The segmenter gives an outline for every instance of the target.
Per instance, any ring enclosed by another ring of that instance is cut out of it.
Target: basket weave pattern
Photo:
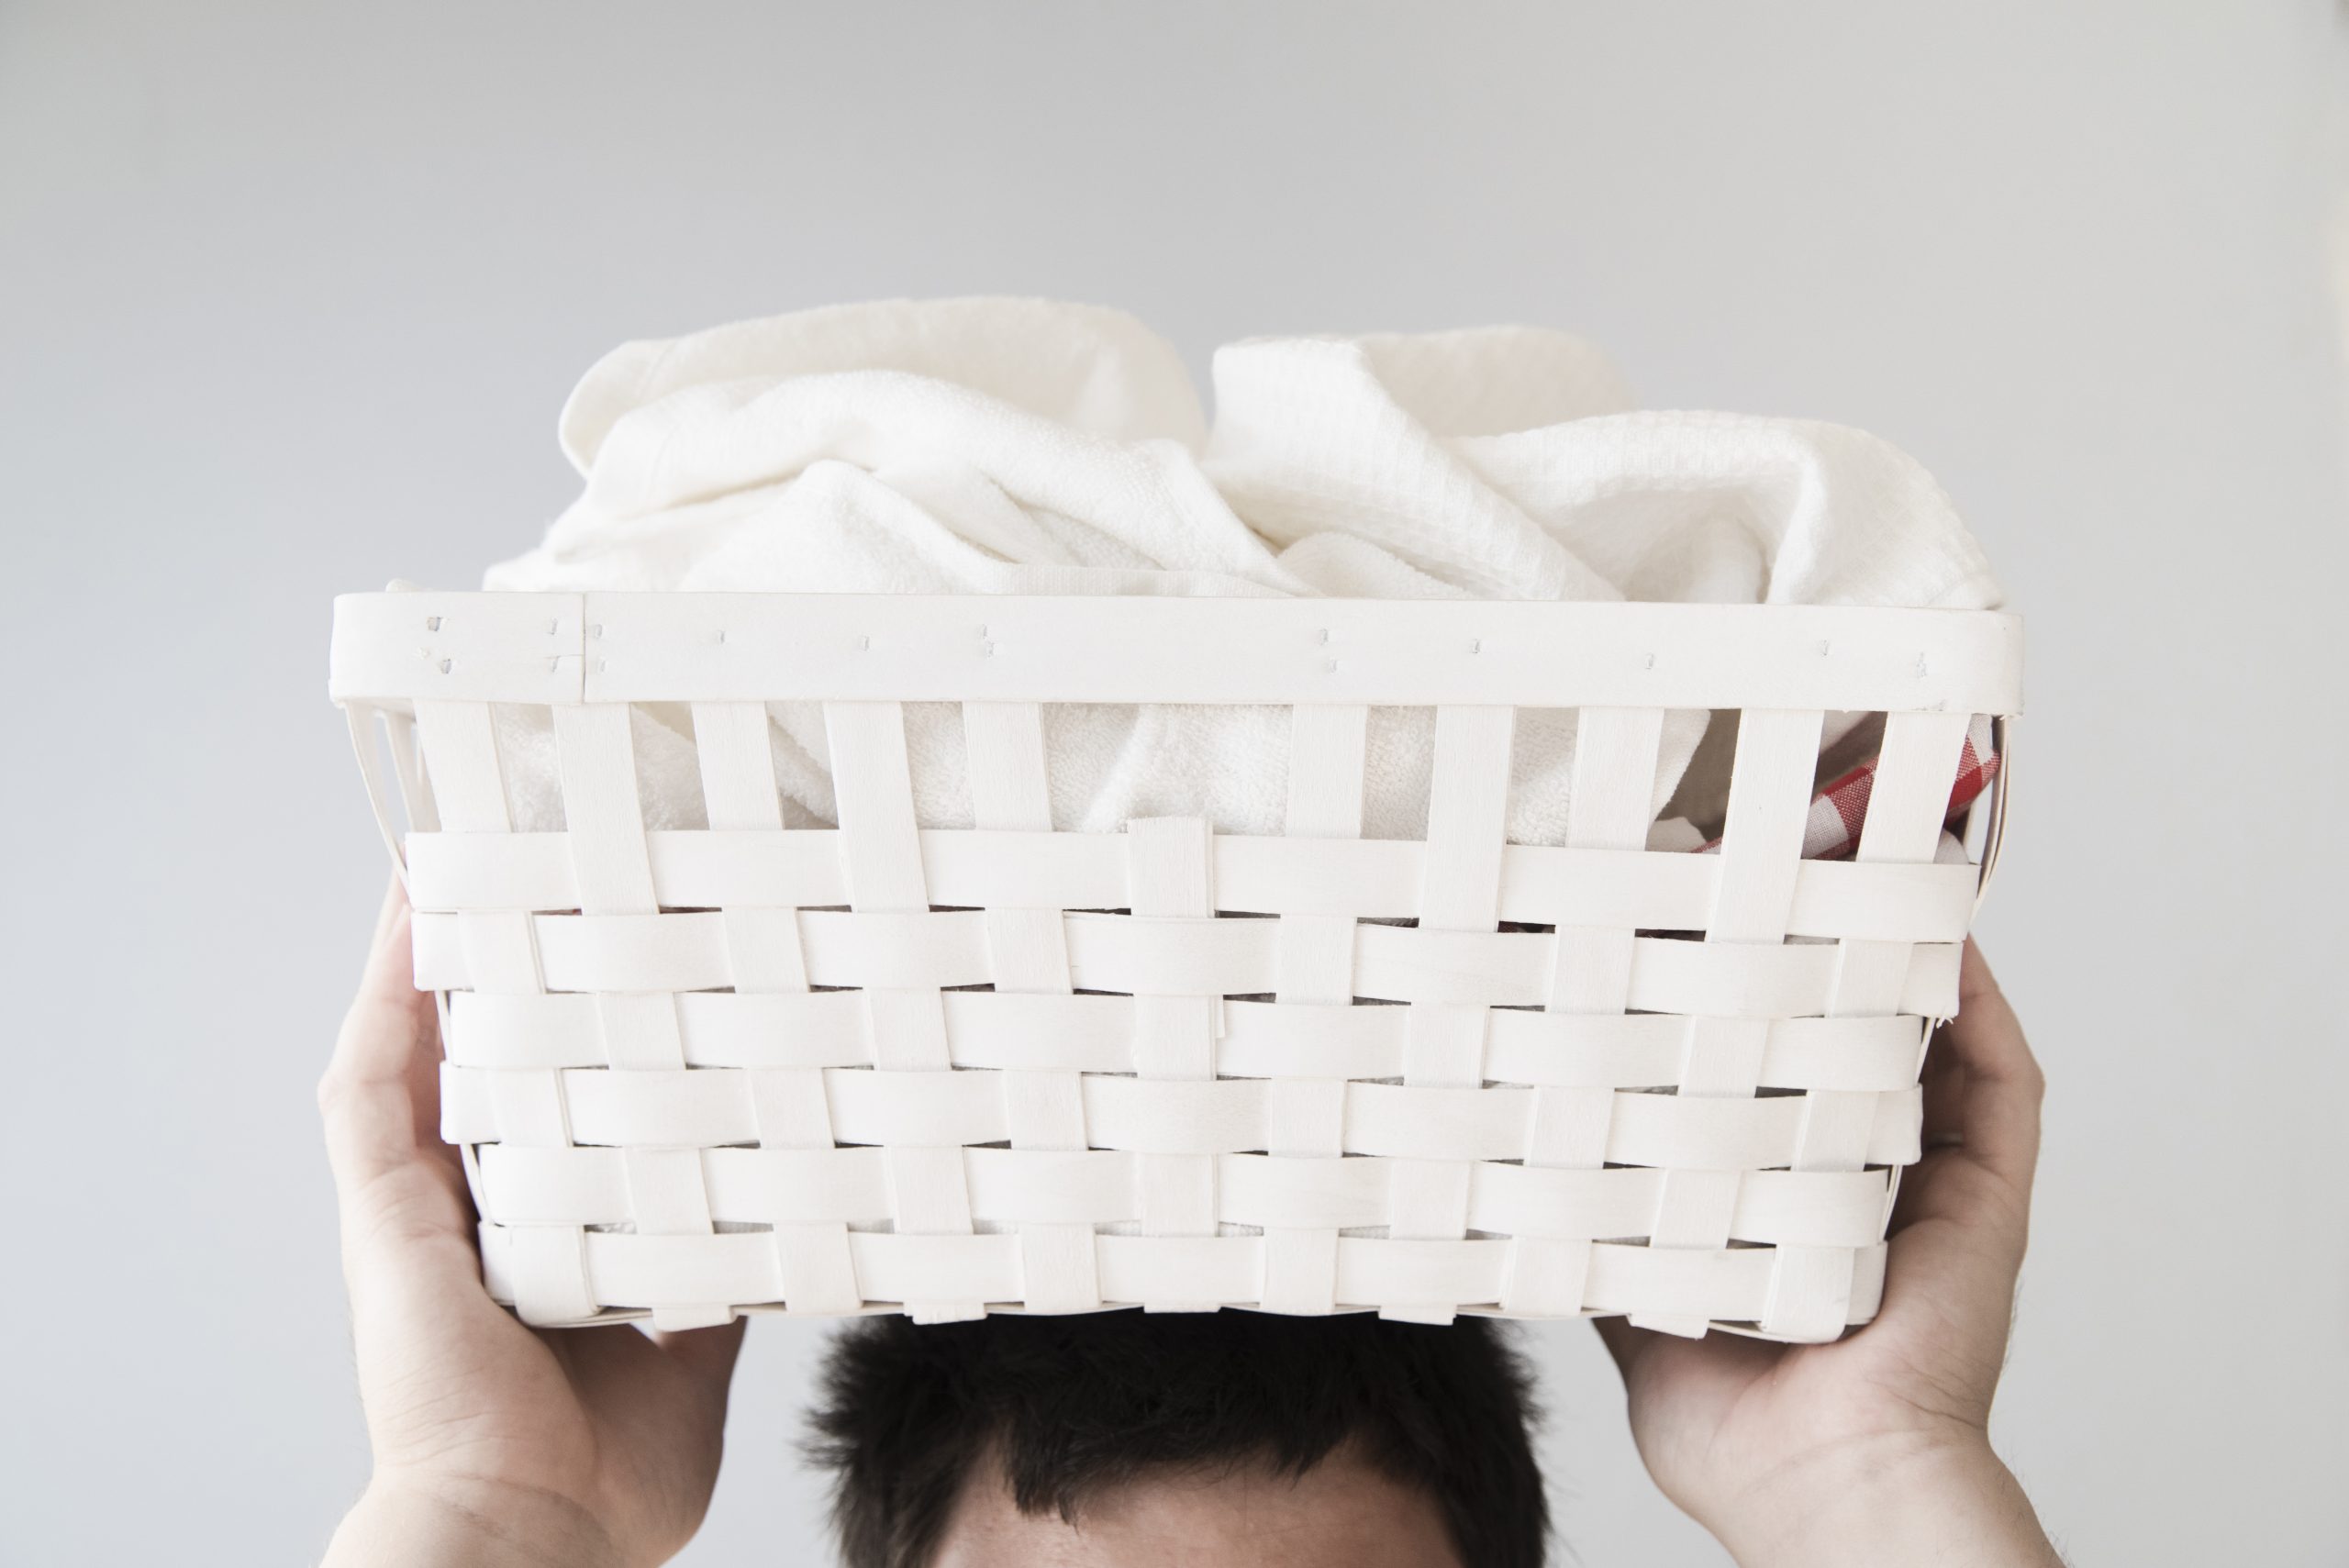
[[[1986,869],[1949,851],[1942,818],[1969,717],[2019,710],[2019,628],[2003,615],[1777,606],[396,593],[339,599],[331,679],[415,907],[416,980],[443,1005],[442,1133],[465,1152],[491,1293],[539,1325],[637,1317],[685,1328],[751,1311],[905,1310],[923,1318],[1115,1307],[1542,1317],[1623,1313],[1650,1327],[1817,1341],[1874,1315],[1898,1168],[1919,1157],[1920,1058],[1932,1022],[1954,1011],[1958,952]],[[1118,834],[1052,830],[1042,709],[1059,701],[1275,704],[1294,710],[1285,834],[1229,836],[1197,817],[1137,819]],[[1648,851],[1660,730],[1673,708],[1742,709],[1720,852]],[[1882,759],[1854,859],[1799,859],[1825,713],[1883,712]],[[1364,735],[1373,706],[1436,710],[1424,839],[1363,839]],[[1505,840],[1512,726],[1522,707],[1579,710],[1568,831],[1556,845]],[[630,703],[690,703],[707,829],[647,830],[630,743]],[[974,826],[941,830],[915,820],[902,704],[960,703]],[[767,702],[821,702],[840,826],[785,828],[768,746]],[[560,761],[563,831],[513,832],[492,704],[551,709]],[[382,718],[409,830],[395,835],[373,725]]]

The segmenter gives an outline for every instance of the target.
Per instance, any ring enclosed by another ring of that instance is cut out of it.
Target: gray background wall
[[[2032,623],[2032,698],[2009,857],[1983,932],[2054,1075],[2038,1229],[1997,1437],[2078,1562],[2337,1563],[2349,1557],[2341,1412],[2349,1402],[2349,1190],[2337,1158],[2349,1072],[2339,1019],[2343,537],[2340,338],[2328,281],[2336,18],[2321,4],[1440,6],[199,6],[0,5],[0,631],[14,668],[5,735],[5,1359],[0,1367],[0,1562],[304,1562],[366,1473],[312,1095],[384,873],[323,681],[328,595],[400,576],[455,587],[529,541],[572,492],[551,422],[573,376],[613,342],[838,299],[983,290],[1070,295],[1133,308],[1194,357],[1243,333],[1531,321],[1582,328],[1613,349],[1651,402],[1821,416],[1874,428],[1915,451],[1959,497]],[[1533,1334],[1554,1414],[1546,1441],[1565,1537],[1587,1564],[1719,1564],[1720,1553],[1642,1479],[1594,1337],[1571,1324]],[[729,1469],[692,1564],[820,1561],[817,1491],[786,1453],[818,1327],[764,1321],[741,1364]]]

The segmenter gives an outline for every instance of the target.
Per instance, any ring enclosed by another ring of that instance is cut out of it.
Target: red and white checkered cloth
[[[1805,859],[1841,859],[1854,853],[1859,840],[1877,760],[1871,758],[1821,786],[1814,795],[1806,824],[1802,854]],[[1992,721],[1988,716],[1976,715],[1969,725],[1957,768],[1944,823],[1958,817],[1996,777],[2001,761],[1993,748]],[[1697,852],[1718,852],[1721,841],[1718,838],[1704,844]]]

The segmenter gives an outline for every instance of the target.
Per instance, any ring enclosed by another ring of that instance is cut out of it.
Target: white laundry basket
[[[1960,947],[1996,850],[2009,769],[2001,766],[1954,856],[1943,823],[1969,719],[2020,709],[2020,622],[1990,612],[1630,604],[395,592],[337,600],[330,678],[415,906],[416,983],[440,995],[443,1134],[466,1153],[489,1289],[535,1325],[641,1318],[681,1328],[751,1311],[1069,1312],[1116,1307],[1542,1317],[1622,1313],[1653,1327],[1818,1341],[1874,1315],[1898,1169],[1919,1157],[1920,1062],[1932,1022],[1954,1011]],[[1108,834],[1052,831],[1041,709],[1063,703],[1274,705],[1294,710],[1285,835],[1219,835],[1200,817],[1152,817]],[[1720,853],[1647,851],[1660,730],[1669,709],[1742,709]],[[1881,759],[1854,859],[1800,859],[1824,714],[1885,714]],[[1362,838],[1365,722],[1373,706],[1436,711],[1424,840]],[[1509,748],[1517,709],[1580,710],[1564,841],[1506,842]],[[629,704],[688,703],[708,829],[647,830],[631,750]],[[902,705],[962,704],[974,828],[931,829],[914,818]],[[767,744],[767,702],[823,704],[839,828],[785,828]],[[550,707],[559,751],[563,830],[513,832],[492,705]],[[386,760],[409,824],[394,828]]]

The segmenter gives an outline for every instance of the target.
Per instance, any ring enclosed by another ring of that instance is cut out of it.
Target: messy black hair
[[[1234,1311],[1156,1315],[1122,1311],[1060,1317],[1009,1317],[922,1327],[896,1316],[861,1318],[833,1339],[810,1422],[808,1457],[834,1473],[833,1513],[845,1568],[927,1568],[963,1483],[978,1463],[999,1464],[1019,1510],[1073,1519],[1087,1497],[1158,1469],[1227,1471],[1252,1464],[1294,1477],[1344,1446],[1397,1482],[1420,1490],[1439,1506],[1465,1568],[1540,1568],[1549,1516],[1528,1429],[1534,1418],[1528,1370],[1490,1321],[1470,1318],[1442,1328],[1357,1316],[1302,1318]]]

